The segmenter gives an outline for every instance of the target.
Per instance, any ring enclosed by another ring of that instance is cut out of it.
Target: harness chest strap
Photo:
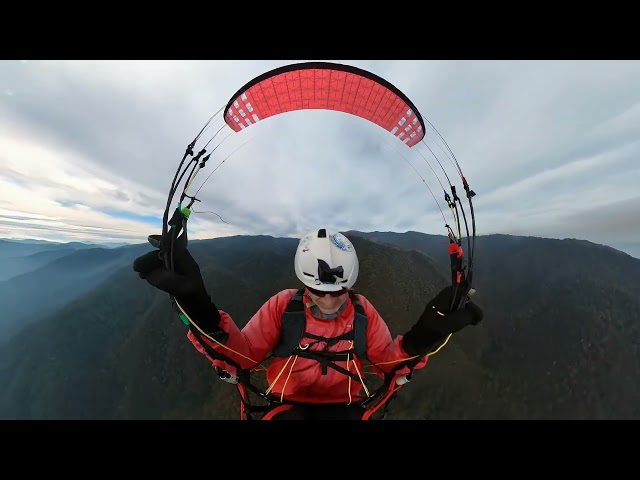
[[[348,355],[354,355],[361,359],[367,359],[367,330],[368,320],[362,305],[353,292],[349,294],[355,308],[355,312],[352,330],[336,337],[323,337],[306,332],[306,317],[305,306],[303,297],[304,289],[300,289],[295,293],[284,312],[281,321],[281,331],[279,341],[273,351],[273,355],[277,357],[287,357],[295,355],[316,360],[322,364],[324,374],[329,366],[355,379],[359,378],[354,374],[332,362],[337,361],[348,361]],[[333,352],[312,351],[307,347],[301,349],[300,345],[303,338],[307,338],[327,343],[327,348],[342,340],[353,341],[353,349],[345,351]]]

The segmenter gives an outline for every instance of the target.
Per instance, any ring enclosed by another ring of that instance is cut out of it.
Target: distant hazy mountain
[[[408,419],[521,418],[640,419],[640,259],[589,242],[495,235],[478,238],[476,256],[475,299],[485,310],[485,321],[456,335],[393,401],[388,418]],[[149,245],[120,248],[125,266],[103,269],[107,279],[86,288],[85,292],[56,311],[51,308],[36,317],[0,351],[0,417],[9,418],[238,418],[238,397],[234,387],[217,379],[208,362],[187,342],[186,329],[171,308],[167,297],[136,277],[129,262]],[[361,260],[361,275],[355,289],[369,297],[386,319],[394,335],[403,333],[418,317],[428,299],[448,282],[447,238],[419,234],[351,233]],[[298,240],[242,236],[191,242],[191,250],[201,265],[206,284],[219,307],[229,311],[241,328],[261,304],[279,289],[300,286],[293,272],[293,257]],[[76,274],[108,263],[102,249],[74,253],[88,255],[73,262]],[[21,288],[25,293],[42,287],[25,281]],[[55,262],[69,261],[71,254]]]
[[[142,246],[123,249],[85,248],[74,250],[59,249],[45,251],[22,258],[22,263],[17,258],[5,259],[8,264],[16,263],[24,268],[27,261],[31,266],[41,262],[42,266],[0,282],[0,303],[3,307],[0,317],[0,345],[8,339],[12,333],[50,312],[54,311],[99,285],[111,274],[121,268],[128,266]]]
[[[60,243],[36,240],[26,240],[0,239],[0,259],[16,257],[26,256],[45,251],[56,251],[63,250],[67,251],[89,248],[95,248],[95,246],[87,243],[77,242]]]
[[[0,268],[0,281],[7,280],[18,275],[24,274],[40,268],[57,259],[70,254],[76,251],[76,249],[56,249],[52,250],[47,250],[31,254],[7,258],[2,259],[2,268]]]

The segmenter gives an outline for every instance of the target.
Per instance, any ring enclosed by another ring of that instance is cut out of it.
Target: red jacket
[[[346,375],[331,368],[323,375],[321,365],[314,360],[295,356],[287,358],[274,357],[266,372],[267,381],[271,388],[271,393],[290,401],[309,403],[348,403],[362,399],[363,382],[353,380]],[[220,309],[221,318],[220,327],[230,335],[224,348],[207,338],[203,338],[211,347],[231,358],[245,368],[254,367],[266,358],[278,342],[282,314],[297,289],[286,289],[272,296],[256,313],[240,332],[230,315]],[[357,294],[368,318],[367,347],[369,360],[381,368],[390,370],[401,361],[410,358],[401,346],[402,335],[392,338],[387,325],[371,303],[364,296]],[[312,315],[310,308],[306,308],[307,332],[324,337],[335,337],[351,330],[355,309],[349,298],[347,306],[340,316],[334,319],[318,319]],[[234,374],[236,370],[231,366],[210,357],[189,330],[188,337],[198,351],[207,357],[212,363]],[[335,363],[352,372],[365,376],[362,359]],[[341,340],[328,351],[348,350],[350,341]],[[420,369],[426,365],[428,357],[424,357],[414,369]],[[312,350],[325,348],[325,343],[319,342],[311,347]],[[398,373],[409,373],[408,368]]]

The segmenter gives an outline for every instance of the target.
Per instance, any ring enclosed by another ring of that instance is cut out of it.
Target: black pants
[[[287,410],[280,410],[280,406],[275,408],[271,415],[267,414],[265,419],[276,420],[361,420],[365,412],[362,407],[355,405],[295,405]]]

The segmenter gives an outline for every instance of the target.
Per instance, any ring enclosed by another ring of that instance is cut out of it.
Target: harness
[[[305,306],[303,298],[304,289],[300,289],[294,295],[290,301],[281,318],[281,333],[278,345],[273,350],[273,356],[284,358],[294,355],[301,357],[315,360],[322,365],[322,373],[327,374],[327,368],[332,368],[354,379],[359,379],[356,375],[334,363],[338,361],[346,361],[354,356],[363,359],[367,359],[367,343],[366,339],[368,320],[363,307],[353,291],[349,291],[349,295],[355,308],[355,312],[352,329],[339,336],[327,338],[310,333],[306,331],[306,319]],[[353,341],[353,347],[348,350],[333,352],[326,351],[342,340]],[[326,344],[325,351],[314,351],[310,349],[311,345],[322,342]],[[312,339],[311,343],[303,344],[303,339]]]
[[[295,292],[281,316],[281,332],[279,341],[267,359],[273,357],[285,358],[295,356],[314,360],[322,365],[322,373],[326,375],[329,367],[349,377],[354,381],[361,382],[367,394],[366,398],[354,404],[363,407],[363,420],[369,419],[380,407],[384,406],[381,419],[386,416],[388,404],[402,385],[410,380],[411,374],[404,376],[401,383],[396,372],[407,366],[412,370],[413,361],[402,361],[388,373],[379,368],[383,382],[382,386],[371,392],[363,378],[357,373],[351,372],[336,363],[357,357],[375,366],[367,357],[367,333],[368,319],[361,303],[353,291],[348,292],[354,308],[353,328],[341,335],[334,337],[323,337],[307,332],[304,297],[304,289],[300,289]],[[241,420],[253,420],[255,414],[266,413],[265,417],[275,408],[280,408],[284,405],[291,405],[296,403],[268,393],[256,386],[251,376],[253,368],[246,369],[225,355],[215,350],[203,340],[198,329],[189,328],[210,357],[224,361],[237,369],[234,375],[219,367],[215,367],[215,371],[222,380],[236,385],[240,396]],[[341,340],[353,341],[350,349],[333,352],[326,351]],[[249,401],[249,391],[258,396],[267,405],[258,405]],[[315,351],[308,348],[320,342],[326,342],[325,350]],[[228,336],[225,332],[219,331],[215,337],[223,345]],[[309,338],[308,344],[302,341]]]

